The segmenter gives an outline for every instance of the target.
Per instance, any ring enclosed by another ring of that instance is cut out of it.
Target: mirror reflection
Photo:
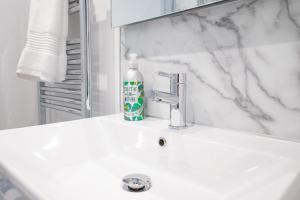
[[[142,21],[162,16],[182,11],[198,7],[220,2],[229,0],[153,0],[112,0],[112,25],[113,27],[125,25]]]

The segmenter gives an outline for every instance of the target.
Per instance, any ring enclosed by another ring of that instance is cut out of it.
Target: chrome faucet
[[[170,93],[153,90],[152,93],[151,99],[157,102],[160,102],[170,104],[170,123],[169,127],[172,128],[177,129],[186,128],[186,78],[186,74],[184,73],[171,73],[159,72],[158,75],[161,76],[166,77],[170,79]]]

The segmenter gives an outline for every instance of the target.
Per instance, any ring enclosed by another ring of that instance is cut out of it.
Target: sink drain
[[[151,187],[151,180],[149,176],[142,174],[132,174],[125,176],[123,179],[123,189],[130,192],[143,192],[149,190]]]

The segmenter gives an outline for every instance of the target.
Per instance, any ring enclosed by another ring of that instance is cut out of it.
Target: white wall
[[[21,127],[34,125],[37,124],[37,104],[36,83],[34,82],[23,80],[18,78],[15,73],[20,53],[25,43],[27,27],[29,7],[29,0],[0,0],[0,75],[0,129],[4,129]]]

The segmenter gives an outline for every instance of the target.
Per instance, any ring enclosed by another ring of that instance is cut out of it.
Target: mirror
[[[115,27],[129,24],[143,21],[163,16],[183,11],[198,7],[205,6],[230,0],[112,0],[112,26]]]

